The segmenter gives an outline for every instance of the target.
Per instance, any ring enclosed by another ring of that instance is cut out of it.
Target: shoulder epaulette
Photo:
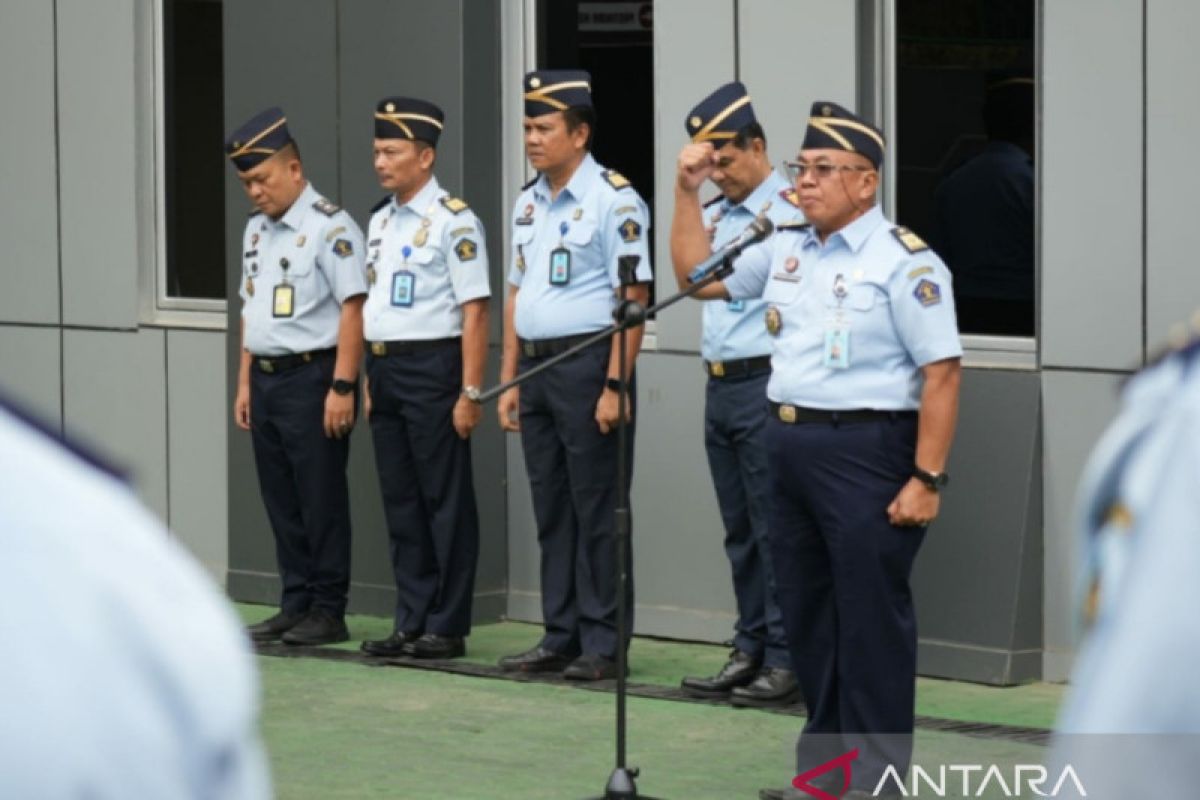
[[[313,203],[313,208],[327,216],[332,216],[341,210],[339,206],[324,198],[322,198]]]
[[[920,252],[930,248],[920,237],[905,226],[897,226],[891,229],[892,234],[896,239],[910,254]]]
[[[795,220],[785,222],[775,225],[775,231],[802,231],[811,227],[811,224],[805,221]]]
[[[540,173],[538,173],[530,180],[521,187],[520,191],[525,191],[532,187],[538,181],[540,177]]]
[[[702,208],[707,208],[724,200],[725,196],[722,194],[718,194],[717,196],[710,200],[702,204]]]
[[[466,202],[458,198],[448,195],[440,197],[439,201],[442,206],[454,214],[458,214],[470,208]]]
[[[390,194],[385,196],[370,208],[369,214],[373,214],[388,204],[392,198]]]
[[[794,188],[787,188],[779,192],[779,196],[793,206],[799,208],[800,206],[799,196]]]
[[[628,188],[632,185],[625,177],[615,170],[611,169],[607,169],[602,172],[602,176],[607,183],[614,189],[621,190]]]

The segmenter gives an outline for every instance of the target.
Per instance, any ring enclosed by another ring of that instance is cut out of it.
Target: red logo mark
[[[851,762],[859,756],[858,748],[854,749],[795,777],[792,782],[793,787],[819,800],[838,800],[848,791],[852,775]],[[810,785],[810,781],[836,768],[841,768],[842,786],[836,795],[817,787]]]

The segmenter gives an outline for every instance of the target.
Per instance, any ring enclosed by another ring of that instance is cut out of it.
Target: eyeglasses
[[[836,172],[843,171],[873,172],[874,168],[865,166],[836,164],[824,162],[813,163],[786,161],[782,162],[784,170],[792,182],[795,182],[811,172],[815,179],[819,180],[828,178]]]

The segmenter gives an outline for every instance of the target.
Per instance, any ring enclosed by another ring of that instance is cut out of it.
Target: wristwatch
[[[923,469],[918,466],[914,465],[913,472],[913,477],[915,477],[927,486],[932,492],[938,492],[949,483],[949,475],[945,472],[930,472]]]
[[[356,386],[356,381],[351,381],[335,378],[332,383],[331,388],[334,393],[344,396],[353,392]]]
[[[472,402],[478,402],[482,392],[478,386],[468,385],[463,387],[461,394],[467,399]]]
[[[626,387],[624,382],[617,378],[611,377],[607,377],[605,381],[605,388],[619,393],[624,391]]]

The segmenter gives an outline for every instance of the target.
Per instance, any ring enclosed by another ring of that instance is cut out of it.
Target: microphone
[[[702,280],[718,270],[727,260],[731,261],[742,253],[745,249],[766,239],[774,231],[774,226],[770,219],[760,213],[744,231],[723,247],[698,265],[688,275],[688,282],[695,283]]]

